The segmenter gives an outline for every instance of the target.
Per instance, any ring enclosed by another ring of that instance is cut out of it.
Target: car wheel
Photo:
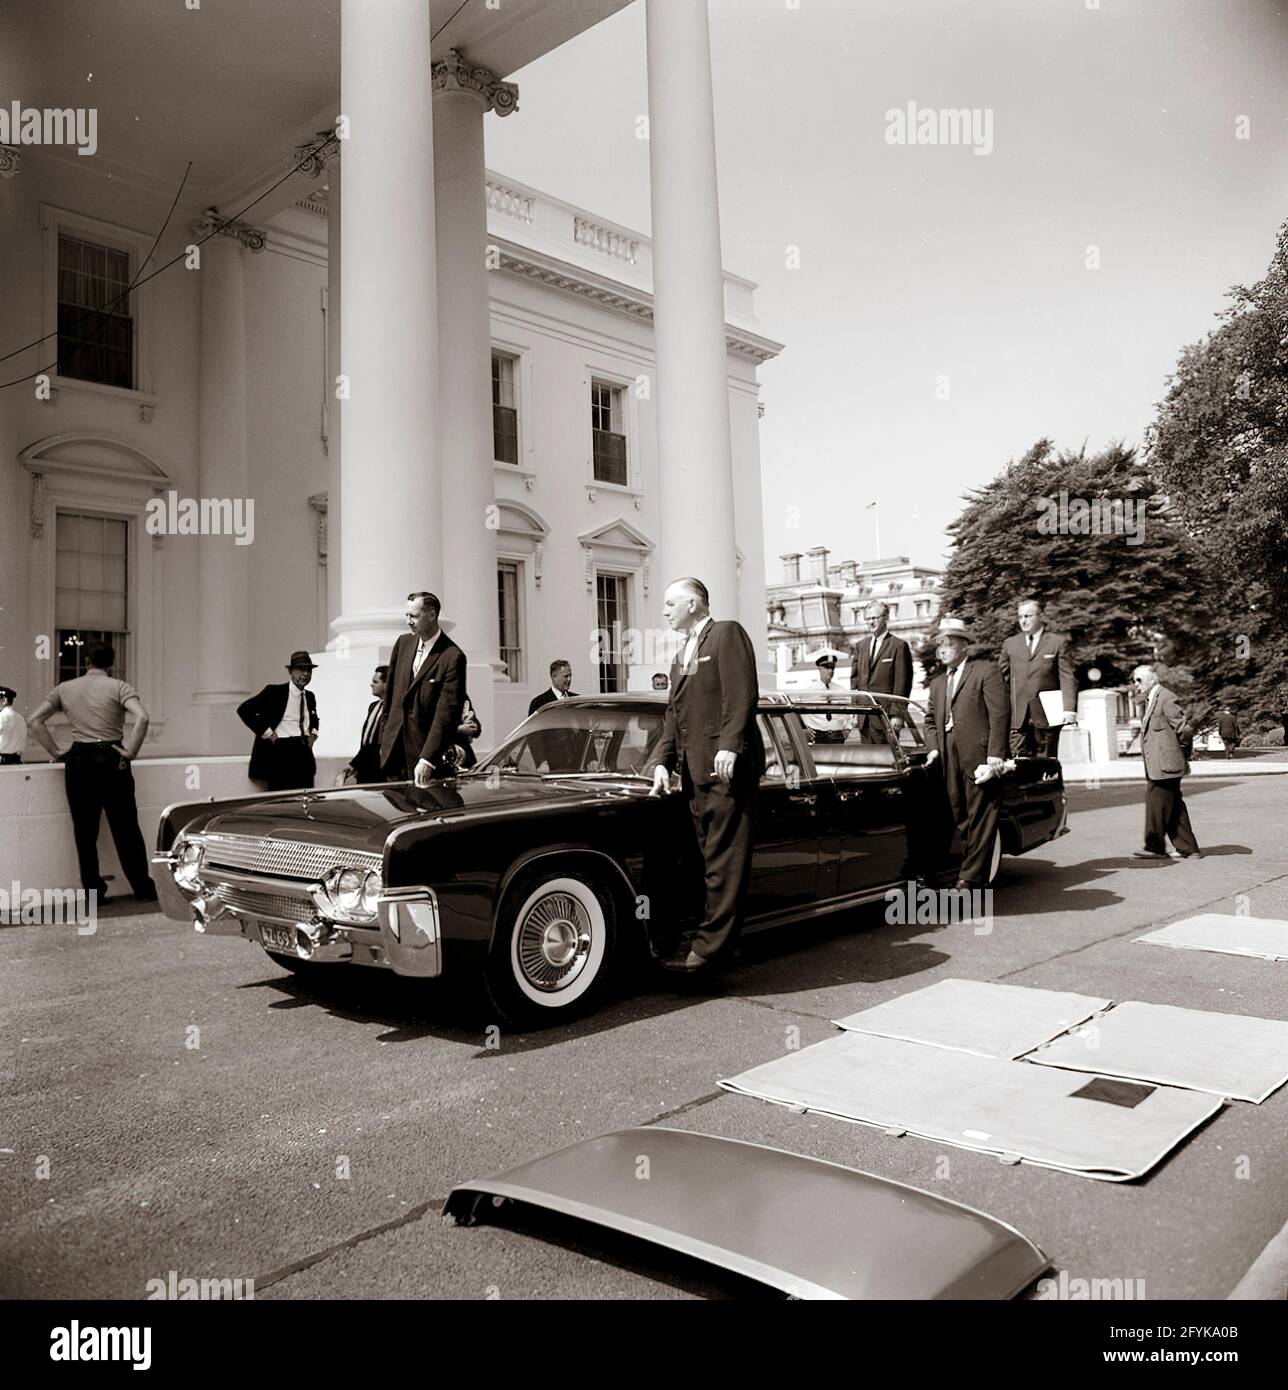
[[[485,971],[485,983],[490,1001],[509,1022],[527,1026],[553,1022],[590,1008],[603,992],[613,954],[615,927],[612,898],[592,876],[574,871],[548,873],[539,878],[525,880],[508,891],[498,914],[497,928]]]
[[[996,879],[1000,868],[1003,851],[1001,830],[999,826],[995,831],[991,848],[986,882],[986,886],[992,885]]]

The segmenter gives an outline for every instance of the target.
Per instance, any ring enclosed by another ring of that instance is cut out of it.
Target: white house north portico
[[[250,740],[235,711],[302,647],[315,654],[322,785],[353,751],[368,703],[369,674],[403,631],[405,595],[426,588],[442,596],[444,627],[468,655],[468,690],[490,745],[521,720],[555,657],[571,660],[577,690],[644,688],[669,653],[630,634],[658,632],[665,582],[687,572],[707,580],[716,612],[741,619],[768,681],[756,373],[782,346],[759,333],[752,283],[722,269],[707,13],[703,0],[646,0],[652,238],[485,167],[485,122],[528,119],[511,73],[625,6],[625,0],[316,0],[236,1],[196,12],[142,5],[93,37],[62,21],[57,3],[10,14],[0,78],[29,107],[97,106],[97,152],[31,145],[1,153],[0,240],[6,262],[5,381],[19,380],[0,397],[0,676],[30,712],[99,634],[118,646],[118,672],[138,687],[153,721],[136,773],[144,814],[189,793],[235,792]],[[176,497],[254,503],[254,539],[148,529],[147,502]],[[55,834],[66,809],[29,771],[24,816]],[[111,307],[111,347],[76,346],[74,326],[106,320]]]

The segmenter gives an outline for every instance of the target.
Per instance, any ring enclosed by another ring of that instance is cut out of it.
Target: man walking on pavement
[[[146,738],[150,718],[137,691],[131,685],[110,675],[116,652],[110,643],[95,642],[87,650],[85,675],[60,683],[31,715],[30,732],[55,760],[64,762],[65,784],[83,888],[96,893],[100,902],[106,897],[107,883],[100,875],[97,842],[101,817],[105,811],[121,866],[138,901],[153,902],[158,896],[148,870],[148,855],[139,826],[134,784],[130,766]],[[65,714],[73,741],[66,753],[61,755],[45,721],[58,710]],[[126,712],[134,717],[128,736],[124,733]]]
[[[1133,852],[1133,859],[1203,858],[1192,830],[1181,789],[1181,780],[1190,770],[1181,742],[1186,719],[1176,696],[1161,684],[1153,666],[1143,665],[1134,670],[1132,680],[1147,700],[1141,723],[1141,749],[1147,782],[1145,835],[1143,847]],[[1174,849],[1167,851],[1165,838],[1171,840]]]

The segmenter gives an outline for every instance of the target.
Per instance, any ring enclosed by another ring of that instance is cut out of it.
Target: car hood
[[[647,795],[647,784],[624,779],[547,778],[505,772],[491,777],[475,775],[435,782],[425,789],[406,783],[301,792],[240,805],[208,820],[204,831],[381,851],[390,832],[403,824],[456,821],[466,817],[511,813]]]

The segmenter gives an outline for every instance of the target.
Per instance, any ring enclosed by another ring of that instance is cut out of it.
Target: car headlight
[[[175,858],[172,875],[177,886],[183,891],[195,895],[204,888],[200,875],[205,845],[198,839],[182,839],[173,851]]]
[[[382,884],[380,872],[356,868],[337,868],[313,889],[314,900],[323,915],[342,922],[366,923],[375,921]]]

